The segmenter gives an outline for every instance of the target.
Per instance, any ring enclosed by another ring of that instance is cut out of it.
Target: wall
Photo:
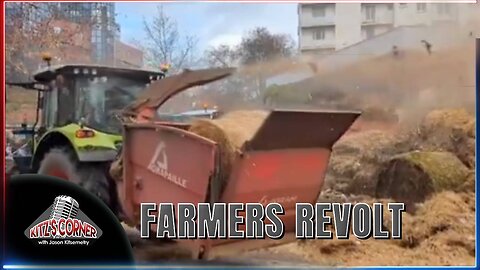
[[[311,26],[322,25],[335,24],[335,4],[300,4],[300,11],[301,15],[299,20],[300,26],[305,27]],[[314,17],[312,9],[316,7],[321,7],[325,8],[325,16],[321,17]]]
[[[49,51],[54,58],[54,61],[58,61],[61,64],[68,64],[91,63],[91,52],[92,48],[90,40],[90,26],[85,24],[80,24],[64,20],[52,20],[49,25],[53,28],[52,34],[59,36],[56,38],[66,44],[56,51]]]
[[[335,47],[337,50],[345,47],[353,43],[355,43],[361,40],[361,30],[360,26],[361,20],[361,4],[343,3],[337,3],[336,6],[336,34],[337,38]]]
[[[448,27],[442,26],[408,26],[398,27],[390,31],[368,40],[365,40],[337,51],[330,55],[321,57],[316,61],[316,65],[320,67],[327,67],[331,70],[344,67],[364,58],[368,58],[392,53],[392,47],[397,46],[400,51],[405,50],[426,50],[421,42],[422,39],[428,40],[433,46],[433,51],[451,46],[457,44],[466,42],[472,38],[466,30],[454,25]],[[292,74],[280,74],[274,77],[269,78],[268,84],[284,84],[291,83],[305,79],[313,75],[312,70],[304,69]],[[480,26],[476,28],[480,31]]]
[[[115,42],[115,65],[121,67],[132,67],[139,68],[143,67],[143,52],[140,50],[134,47],[117,40]]]
[[[320,26],[322,27],[303,28],[302,31],[302,49],[306,50],[316,48],[314,49],[329,48],[334,48],[335,46],[335,27],[333,26]],[[321,40],[315,40],[314,37],[314,33],[318,28],[322,28],[325,34],[325,38]]]
[[[392,24],[394,20],[393,5],[394,4],[385,4],[381,3],[383,4],[361,4],[361,11],[362,15],[361,16],[362,24],[372,23],[379,24]],[[367,7],[369,6],[373,6],[375,10],[375,17],[373,21],[370,21],[367,17]]]
[[[364,40],[368,38],[367,31],[373,31],[373,33],[374,37],[385,33],[391,30],[393,26],[389,25],[372,25],[370,26],[363,26],[361,32],[361,40]]]
[[[470,20],[475,17],[480,18],[479,4],[457,4],[423,3],[427,6],[424,11],[419,9],[417,5],[422,3],[397,3],[393,4],[381,3],[370,4],[364,3],[338,3],[334,4],[300,4],[299,9],[299,28],[300,40],[299,44],[301,49],[311,50],[317,45],[321,50],[330,47],[340,50],[367,38],[366,31],[371,28],[375,35],[382,34],[390,30],[394,27],[404,26],[425,25],[430,25],[442,22],[446,24],[458,22],[464,25]],[[334,28],[335,33],[332,41],[330,38],[333,36],[329,32],[329,39],[323,41],[312,41],[311,35],[312,30],[308,30],[313,26],[318,26]],[[325,16],[321,18],[312,16],[312,7],[321,5],[326,8]],[[366,20],[366,10],[368,5],[375,6],[375,21],[370,21]],[[445,4],[450,12],[441,14],[438,8]]]
[[[418,3],[411,3],[409,4],[395,4],[395,26],[402,26],[417,25],[421,24],[426,25],[432,25],[436,21],[449,21],[456,20],[460,17],[458,15],[459,7],[463,4],[446,4],[451,13],[447,14],[439,14],[438,9],[440,4],[426,3],[426,10],[422,11],[418,9]]]
[[[335,48],[335,4],[299,4],[299,35],[300,33],[299,42],[300,47],[302,50],[319,49],[326,49]],[[321,40],[316,40],[313,38],[315,30],[316,31],[321,29],[325,32],[325,38]],[[315,17],[313,14],[313,8],[320,7],[324,8],[324,16],[319,16]]]

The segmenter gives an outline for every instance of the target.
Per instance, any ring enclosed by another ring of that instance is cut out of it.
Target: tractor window
[[[50,83],[50,90],[44,93],[44,102],[42,112],[43,122],[45,126],[50,127],[58,126],[62,126],[70,123],[75,122],[74,112],[75,108],[74,90],[72,82],[65,80],[62,76],[58,76],[57,78]]]
[[[120,123],[116,117],[120,111],[136,99],[138,95],[145,87],[145,82],[134,81],[122,78],[112,77],[81,78],[77,80],[77,103],[79,107],[76,111],[76,119],[84,118],[86,125],[99,130],[110,133],[118,133],[122,130]]]
[[[54,87],[54,83],[52,83],[50,91],[44,93],[44,102],[42,112],[43,116],[45,120],[43,121],[46,127],[51,128],[55,126],[57,121],[58,98],[58,92],[56,87]]]
[[[57,124],[62,126],[79,121],[75,117],[75,91],[72,79],[67,79],[60,75],[56,78],[56,90],[58,97],[58,105]]]

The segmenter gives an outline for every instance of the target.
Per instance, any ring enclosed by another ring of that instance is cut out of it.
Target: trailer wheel
[[[41,162],[38,170],[38,174],[53,176],[64,179],[81,186],[89,192],[96,195],[108,205],[113,212],[116,208],[110,191],[109,181],[106,175],[106,169],[107,167],[105,163],[80,163],[73,152],[71,150],[63,148],[53,148],[45,155]]]

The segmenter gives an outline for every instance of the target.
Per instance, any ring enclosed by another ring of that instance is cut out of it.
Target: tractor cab
[[[40,106],[42,110],[41,117],[42,121],[41,126],[48,129],[73,123],[79,123],[83,126],[102,132],[112,134],[121,134],[121,124],[117,117],[120,111],[136,99],[140,92],[146,88],[151,82],[163,78],[166,73],[141,70],[116,68],[103,66],[83,65],[63,65],[65,66],[52,67],[38,73],[34,77],[35,81],[44,85],[49,91],[44,91]]]
[[[108,161],[115,157],[117,144],[121,143],[122,124],[118,117],[121,111],[131,103],[135,101],[138,95],[152,82],[164,78],[167,70],[162,68],[162,72],[93,65],[68,65],[49,66],[33,75],[34,81],[25,83],[6,83],[12,85],[26,89],[38,91],[36,121],[30,128],[25,125],[11,132],[17,136],[31,136],[29,146],[30,151],[14,158],[16,169],[22,173],[31,171],[36,172],[44,155],[54,148],[67,148],[74,152],[80,162],[87,161]]]

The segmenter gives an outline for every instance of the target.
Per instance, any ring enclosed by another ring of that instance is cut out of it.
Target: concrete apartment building
[[[421,25],[429,26],[437,24],[454,22],[459,23],[465,23],[471,17],[463,15],[470,12],[471,5],[460,4],[430,3],[317,3],[313,4],[298,4],[299,27],[298,31],[299,39],[299,46],[302,53],[328,54],[387,32],[397,27]]]

